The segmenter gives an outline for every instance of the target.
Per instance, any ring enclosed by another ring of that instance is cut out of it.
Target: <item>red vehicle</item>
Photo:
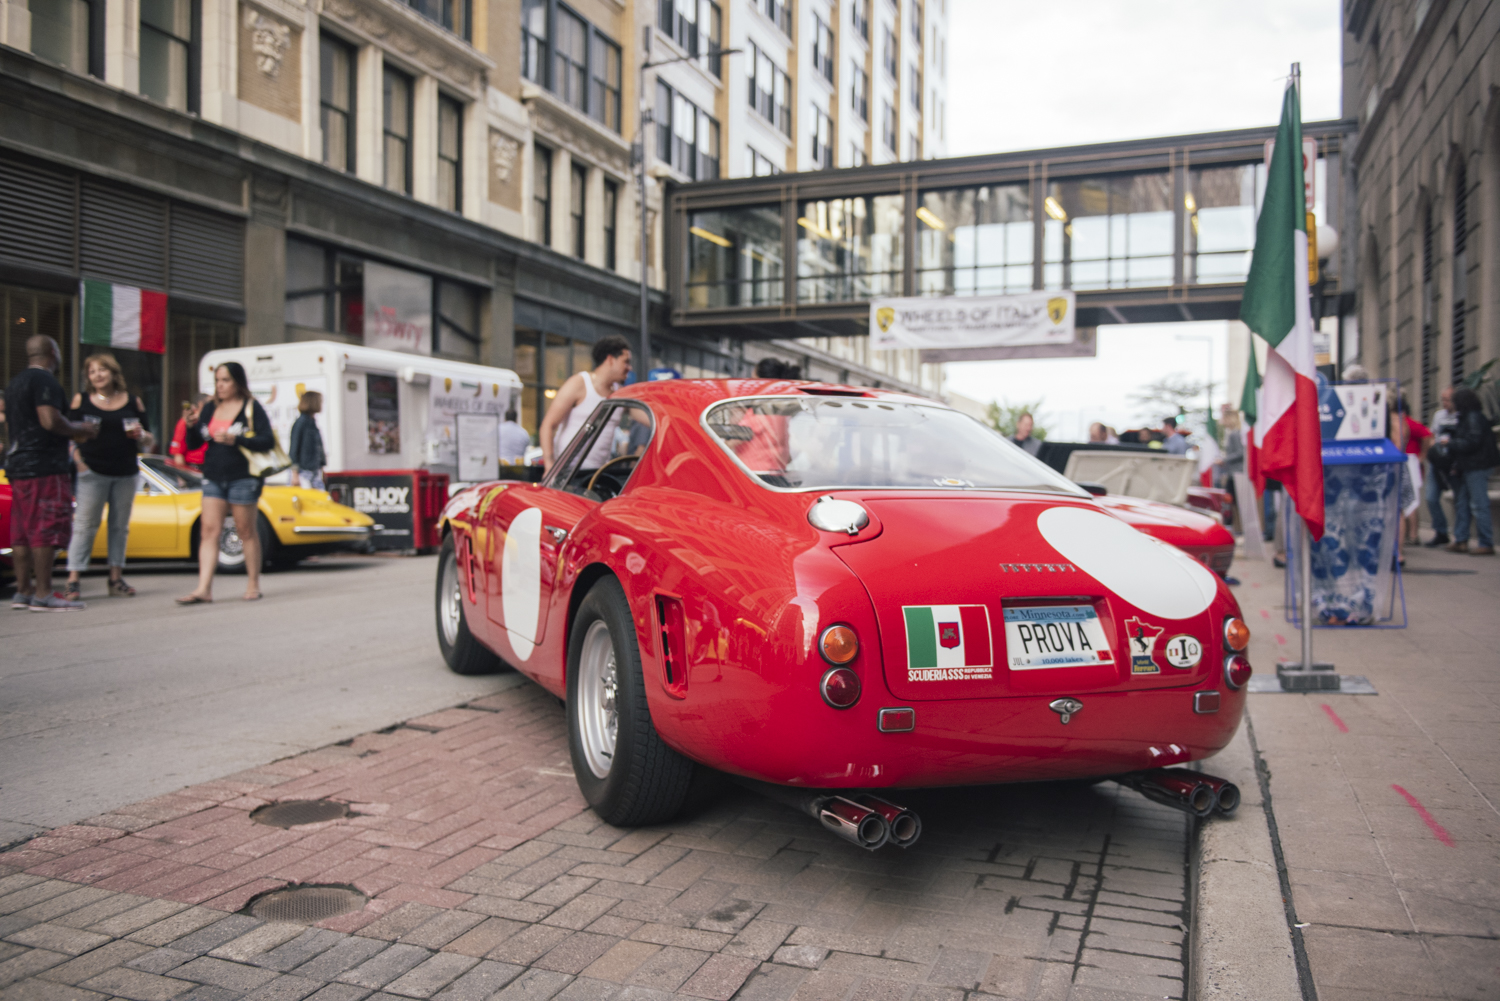
[[[1192,558],[1131,528],[1076,485],[971,419],[934,402],[889,392],[813,383],[754,380],[637,383],[603,402],[541,483],[495,482],[460,491],[444,511],[436,598],[439,645],[452,670],[468,674],[512,666],[566,701],[573,766],[586,800],[608,822],[627,826],[664,820],[681,808],[695,764],[813,796],[809,810],[848,839],[872,848],[880,827],[899,845],[916,820],[872,793],[892,789],[1117,776],[1208,757],[1229,742],[1244,710],[1247,632],[1228,588]],[[644,454],[611,456],[610,440],[624,410],[653,429]],[[1164,772],[1148,795],[1177,796],[1214,807],[1216,791]]]
[[[1133,527],[1182,550],[1202,563],[1220,577],[1227,575],[1233,563],[1235,544],[1233,536],[1219,518],[1168,504],[1120,495],[1102,495],[1097,498],[1099,504]]]

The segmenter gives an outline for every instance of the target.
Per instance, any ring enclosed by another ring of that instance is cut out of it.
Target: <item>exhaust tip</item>
[[[834,796],[822,805],[818,812],[818,818],[828,830],[855,845],[872,851],[881,847],[890,839],[890,828],[886,818],[879,813],[865,806],[840,796]]]
[[[1217,800],[1213,788],[1206,784],[1199,784],[1193,788],[1189,802],[1193,812],[1202,818],[1213,812]]]
[[[919,821],[914,814],[906,813],[898,817],[891,827],[892,840],[901,847],[905,847],[914,842],[920,836],[921,826]]]
[[[889,832],[884,819],[877,814],[872,814],[861,821],[858,826],[857,835],[862,843],[870,847],[877,847],[887,840]]]
[[[1232,783],[1225,782],[1218,791],[1214,808],[1220,813],[1226,815],[1232,814],[1240,804],[1241,795],[1237,786]]]

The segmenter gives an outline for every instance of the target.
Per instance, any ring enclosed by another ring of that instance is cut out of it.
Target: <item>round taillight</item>
[[[827,662],[836,666],[848,665],[857,655],[859,646],[857,637],[852,628],[845,625],[833,625],[824,630],[820,638],[819,648],[822,656]]]
[[[1238,690],[1247,683],[1252,674],[1252,667],[1247,658],[1239,654],[1234,654],[1225,658],[1224,667],[1224,674],[1227,685],[1232,689]]]
[[[841,709],[850,707],[856,703],[861,693],[861,685],[859,677],[853,670],[843,667],[838,667],[827,671],[820,682],[820,690],[823,698],[830,706]]]
[[[1248,626],[1240,617],[1230,617],[1225,619],[1224,626],[1224,641],[1227,649],[1237,652],[1242,652],[1247,648],[1250,637],[1250,631]]]

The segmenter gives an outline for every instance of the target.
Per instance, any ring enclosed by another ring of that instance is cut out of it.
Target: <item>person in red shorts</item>
[[[14,377],[5,393],[11,444],[6,460],[6,473],[12,489],[11,542],[18,589],[11,608],[35,611],[79,611],[86,606],[52,590],[51,579],[56,550],[69,544],[73,514],[68,438],[84,442],[97,436],[99,426],[86,422],[76,423],[65,418],[65,392],[55,376],[62,356],[55,339],[37,334],[26,341],[28,367]]]

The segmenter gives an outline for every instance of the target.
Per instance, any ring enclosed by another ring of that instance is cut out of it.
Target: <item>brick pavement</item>
[[[0,856],[0,998],[36,1000],[93,998],[326,1001],[399,998],[661,1001],[668,998],[812,999],[1171,998],[1182,997],[1189,825],[1183,816],[1114,786],[1043,785],[917,793],[905,798],[922,812],[927,832],[917,848],[868,853],[830,837],[808,818],[737,789],[672,825],[629,831],[608,827],[583,807],[567,760],[564,716],[556,701],[529,683],[481,700],[58,829]],[[243,911],[268,889],[307,883],[352,885],[370,897],[365,909],[313,926],[262,922]],[[354,816],[282,831],[252,822],[250,812],[266,803],[324,797],[349,803]]]

